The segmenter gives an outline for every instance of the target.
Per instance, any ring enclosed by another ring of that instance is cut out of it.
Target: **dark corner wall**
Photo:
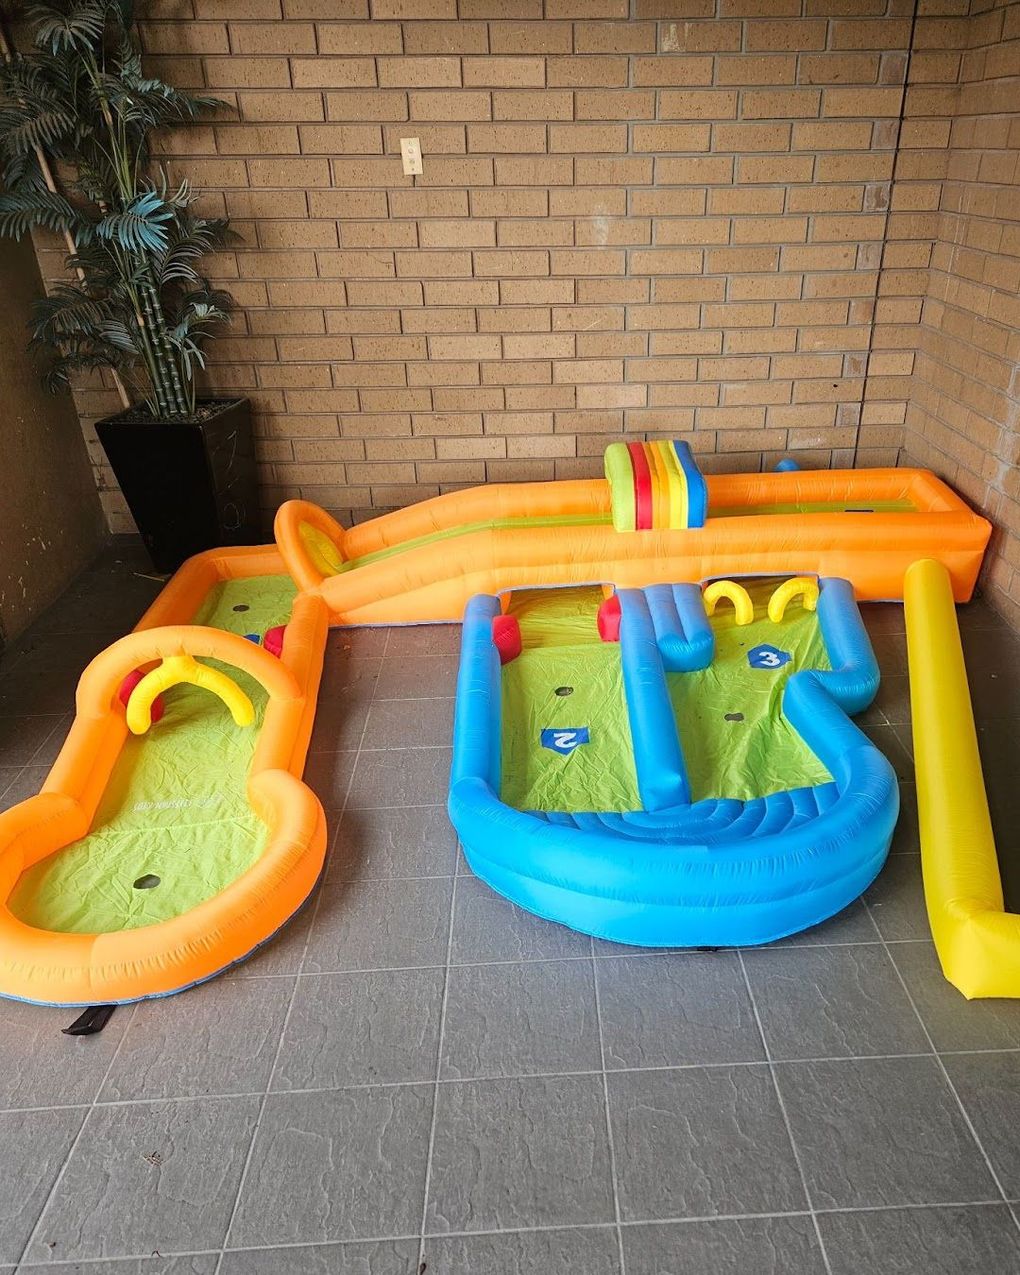
[[[63,590],[74,574],[93,558],[107,536],[93,474],[74,407],[69,395],[51,396],[40,385],[37,365],[25,351],[30,303],[44,291],[32,243],[0,239],[0,279],[4,288],[0,314],[0,451],[2,494],[0,498],[0,650]]]

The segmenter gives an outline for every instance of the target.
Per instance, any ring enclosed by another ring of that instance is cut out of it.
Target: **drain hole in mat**
[[[731,713],[726,713],[723,720],[735,722],[739,722],[744,720],[744,714],[739,712],[735,712]]]
[[[133,888],[140,890],[148,890],[157,887],[161,882],[161,878],[157,875],[149,873],[142,876],[133,882]]]
[[[233,606],[232,610],[235,612],[246,612],[251,609],[248,604],[238,604]]]
[[[555,695],[562,697],[568,696],[573,693],[573,687],[567,686],[561,686],[555,689]]]

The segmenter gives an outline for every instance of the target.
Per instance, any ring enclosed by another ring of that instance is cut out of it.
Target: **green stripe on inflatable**
[[[613,528],[618,531],[632,531],[636,529],[636,503],[634,485],[635,480],[631,458],[626,443],[612,443],[606,449],[604,457],[604,472],[610,487]]]

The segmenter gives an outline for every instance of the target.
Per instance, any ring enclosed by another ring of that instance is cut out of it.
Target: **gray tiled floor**
[[[867,609],[886,679],[866,725],[902,774],[903,811],[890,862],[866,898],[818,929],[753,952],[645,953],[591,940],[523,914],[468,873],[443,811],[458,631],[448,627],[331,633],[308,775],[328,810],[334,834],[326,876],[311,903],[275,941],[230,975],[178,998],[119,1010],[102,1036],[75,1040],[59,1035],[69,1014],[0,1001],[0,1275],[51,1268],[103,1275],[418,1275],[520,1275],[1007,1275],[1020,1270],[1020,1095],[1020,1002],[966,1002],[942,979],[927,930],[920,880],[901,608]],[[65,731],[75,676],[91,653],[125,630],[158,589],[135,548],[107,553],[0,664],[0,807],[35,791]],[[980,602],[963,613],[981,741],[1000,838],[1014,837],[1020,805],[1012,776],[1020,711],[1020,644]]]

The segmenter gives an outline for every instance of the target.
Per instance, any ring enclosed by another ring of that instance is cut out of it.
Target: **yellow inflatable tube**
[[[1006,913],[995,844],[984,784],[965,667],[948,571],[940,562],[926,558],[913,564],[906,572],[904,598],[908,646],[913,733],[925,898],[932,933],[945,977],[969,999],[985,997],[1020,997],[1020,915]]]

